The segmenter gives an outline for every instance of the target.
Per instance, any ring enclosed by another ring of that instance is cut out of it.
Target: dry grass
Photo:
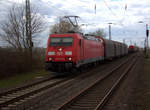
[[[30,72],[27,74],[17,74],[11,77],[5,78],[0,80],[0,89],[3,88],[7,88],[14,87],[18,85],[26,84],[28,82],[34,81],[36,78],[41,77],[41,78],[44,77],[42,78],[49,76],[49,73],[43,70],[41,71],[35,72],[31,72],[30,74]]]

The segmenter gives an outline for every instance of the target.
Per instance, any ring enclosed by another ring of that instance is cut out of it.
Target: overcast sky
[[[67,15],[75,15],[80,16],[79,23],[85,23],[89,25],[82,27],[84,33],[90,32],[94,31],[99,28],[104,29],[104,30],[107,34],[107,39],[108,37],[108,23],[114,23],[111,25],[112,29],[112,39],[115,40],[120,41],[122,42],[124,38],[127,44],[134,43],[138,45],[143,45],[145,37],[146,37],[145,33],[145,29],[146,29],[145,25],[148,24],[150,25],[150,0],[31,0],[31,4],[32,4],[38,8],[39,12],[40,15],[44,18],[47,23],[47,28],[41,35],[42,39],[40,39],[41,45],[45,47],[46,45],[47,40],[49,32],[49,27],[57,22],[59,17]],[[0,0],[0,16],[1,14],[0,21],[5,18],[5,16],[10,6],[11,8],[11,4],[16,3],[22,3],[25,1],[23,0]],[[143,23],[138,23],[139,21],[143,21]],[[96,14],[95,11],[95,3],[96,5]]]

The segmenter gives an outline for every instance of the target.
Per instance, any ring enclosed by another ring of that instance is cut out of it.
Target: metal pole
[[[109,40],[111,40],[111,25],[109,23]]]
[[[30,0],[26,0],[26,34],[28,46],[29,46],[30,56],[32,59],[32,49],[33,45],[32,40],[31,25],[31,18],[30,5]]]
[[[125,44],[125,39],[123,39],[123,43]]]
[[[146,51],[145,49],[146,56],[148,52],[148,36],[147,32],[148,28],[148,24],[146,24],[146,49],[145,47]]]

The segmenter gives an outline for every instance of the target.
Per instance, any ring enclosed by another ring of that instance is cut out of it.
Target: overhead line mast
[[[31,26],[31,15],[30,4],[30,0],[26,0],[25,4],[26,6],[26,33],[27,43],[29,47],[28,46],[29,50],[31,59],[32,57],[32,49],[33,45],[32,38],[32,33],[31,29],[32,31]]]

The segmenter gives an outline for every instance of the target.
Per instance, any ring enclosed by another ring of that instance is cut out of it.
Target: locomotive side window
[[[73,38],[71,37],[51,37],[50,40],[50,46],[72,46],[73,40]]]

